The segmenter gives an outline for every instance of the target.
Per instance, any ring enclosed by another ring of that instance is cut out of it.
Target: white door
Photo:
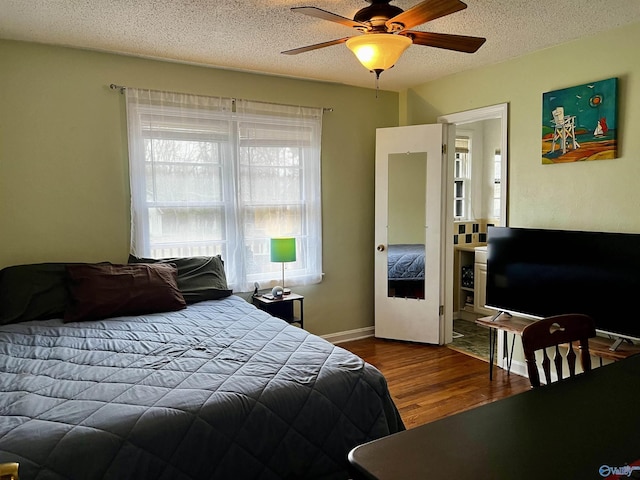
[[[445,268],[453,262],[453,216],[452,205],[454,129],[445,124],[437,124],[377,129],[376,141],[375,260],[375,337],[435,344],[449,343],[452,338],[452,270]],[[417,267],[421,260],[417,253],[423,253],[424,271],[422,281]]]

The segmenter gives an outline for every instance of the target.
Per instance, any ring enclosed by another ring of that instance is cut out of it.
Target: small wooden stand
[[[504,333],[504,355],[507,359],[507,371],[509,374],[513,352],[516,336],[521,336],[524,327],[536,321],[510,315],[502,312],[499,316],[495,316],[481,317],[476,320],[476,324],[489,328],[490,368],[489,376],[492,380],[493,372],[493,365],[495,357],[495,348],[498,332],[501,331]],[[620,360],[631,356],[640,353],[640,345],[637,345],[624,342],[618,346],[616,350],[609,349],[615,342],[615,340],[602,337],[594,337],[589,340],[589,350],[591,355],[600,358],[600,365],[602,365],[602,359],[615,360]],[[507,336],[507,332],[514,335],[511,347],[511,352],[508,351]]]

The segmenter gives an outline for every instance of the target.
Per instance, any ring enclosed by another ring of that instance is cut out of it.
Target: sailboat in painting
[[[606,120],[603,116],[598,122],[596,127],[594,131],[594,137],[601,137],[605,136],[608,130],[607,123],[606,125]]]
[[[597,125],[594,131],[594,136],[599,137],[597,136],[602,136],[604,135],[602,127],[599,121],[598,121]]]

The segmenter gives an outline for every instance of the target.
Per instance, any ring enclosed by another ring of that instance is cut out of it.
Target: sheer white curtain
[[[321,109],[126,88],[132,211],[131,253],[137,256],[156,258],[222,254],[231,289],[242,291],[252,290],[255,280],[267,287],[281,282],[281,264],[270,263],[270,237],[296,237],[297,261],[286,264],[287,287],[320,282],[322,271],[320,165]]]

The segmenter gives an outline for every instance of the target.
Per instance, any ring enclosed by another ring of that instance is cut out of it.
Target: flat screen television
[[[640,339],[640,234],[611,233],[498,227],[488,227],[488,246],[486,306],[512,314],[538,318],[567,313],[583,313],[591,316],[594,320],[598,331],[618,337],[633,339]]]

